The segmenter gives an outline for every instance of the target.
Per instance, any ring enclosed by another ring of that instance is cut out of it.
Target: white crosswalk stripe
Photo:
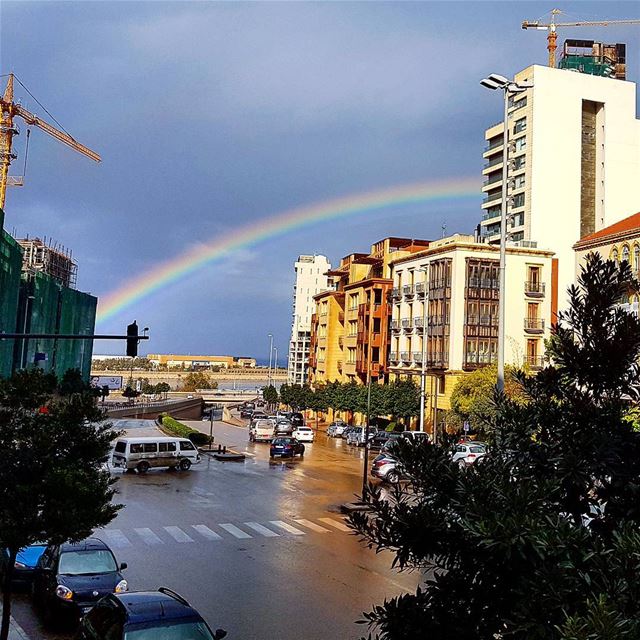
[[[243,531],[236,526],[230,523],[219,524],[219,526],[237,538],[242,539],[252,538],[252,536]]]
[[[341,531],[350,532],[351,530],[344,522],[335,520],[331,518],[326,517],[322,518],[319,518],[320,521],[325,523]]]
[[[302,531],[285,522],[280,520],[270,521],[271,524],[277,527],[279,527],[290,533],[294,535],[305,535],[305,532]]]
[[[321,533],[326,533],[330,532],[330,530],[315,523],[309,520],[303,519],[296,519],[293,521],[316,532]]]
[[[259,533],[265,537],[279,537],[280,534],[276,533],[264,526],[256,522],[245,522],[244,524],[253,530]]]
[[[163,544],[163,540],[149,528],[134,528],[134,530],[139,537],[148,545],[154,545]]]
[[[107,539],[106,541],[109,545],[115,548],[122,548],[132,546],[131,542],[129,540],[123,532],[119,529],[105,529],[100,533]]]
[[[218,534],[205,525],[201,524],[196,525],[192,525],[192,528],[202,536],[209,540],[222,540],[222,537]]]
[[[193,542],[193,539],[189,536],[177,526],[165,526],[164,529],[176,542],[182,543],[186,543]]]

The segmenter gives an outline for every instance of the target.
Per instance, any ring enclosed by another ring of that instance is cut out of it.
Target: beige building
[[[565,305],[567,288],[574,280],[574,256],[572,248],[577,239],[603,229],[638,210],[640,205],[640,121],[637,117],[636,83],[564,69],[557,69],[533,65],[516,74],[515,81],[532,81],[533,87],[512,97],[509,104],[508,227],[511,242],[521,246],[535,246],[552,251],[558,260],[558,288],[560,292],[560,308]],[[485,131],[486,146],[484,152],[483,214],[480,229],[481,238],[491,243],[499,242],[503,173],[503,123],[499,122]]]
[[[437,409],[449,409],[449,398],[452,390],[461,375],[497,361],[499,284],[499,248],[475,241],[473,236],[455,235],[429,243],[428,249],[392,261],[391,328],[389,363],[390,378],[412,376],[420,381],[424,346],[427,377],[426,384],[428,422],[432,421]],[[507,250],[505,360],[507,364],[539,368],[543,365],[544,343],[557,313],[557,263],[551,252],[525,247],[510,246]]]
[[[184,367],[188,368],[193,367],[212,368],[210,367],[231,368],[237,367],[244,368],[255,368],[256,364],[256,360],[251,358],[228,356],[187,355],[165,354],[149,354],[147,357],[154,366],[166,365],[168,367]]]

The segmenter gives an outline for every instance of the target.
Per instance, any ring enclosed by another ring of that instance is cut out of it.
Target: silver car
[[[364,427],[354,427],[353,430],[348,433],[346,440],[347,444],[354,445],[359,447],[365,445],[366,439],[366,431]],[[370,428],[369,435],[369,440],[371,440],[375,434],[375,429]]]
[[[327,435],[330,437],[341,437],[344,431],[347,427],[346,423],[339,421],[335,421],[330,424],[327,430]]]
[[[456,444],[452,457],[453,463],[458,463],[460,467],[469,467],[487,454],[487,448],[485,443],[471,441]]]

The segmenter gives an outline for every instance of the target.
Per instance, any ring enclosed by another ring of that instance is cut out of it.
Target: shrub
[[[196,446],[204,446],[210,444],[210,439],[208,435],[198,431],[192,431],[188,436],[189,440]]]

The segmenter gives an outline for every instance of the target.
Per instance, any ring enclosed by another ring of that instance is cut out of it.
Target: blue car
[[[169,589],[162,587],[156,591],[134,592],[123,594],[110,594],[101,599],[82,620],[75,640],[139,640],[158,639],[221,640],[226,636],[226,631],[219,629],[214,633],[196,610],[182,597]]]
[[[23,548],[18,553],[14,564],[13,579],[12,581],[15,586],[29,586],[33,580],[38,562],[40,558],[45,550],[47,545],[42,543],[37,543]],[[9,560],[9,549],[3,549],[0,555],[0,576],[4,576]]]
[[[273,458],[277,456],[284,457],[290,457],[292,458],[296,455],[304,456],[305,446],[296,439],[292,437],[277,437],[272,442],[270,449],[270,457]]]

